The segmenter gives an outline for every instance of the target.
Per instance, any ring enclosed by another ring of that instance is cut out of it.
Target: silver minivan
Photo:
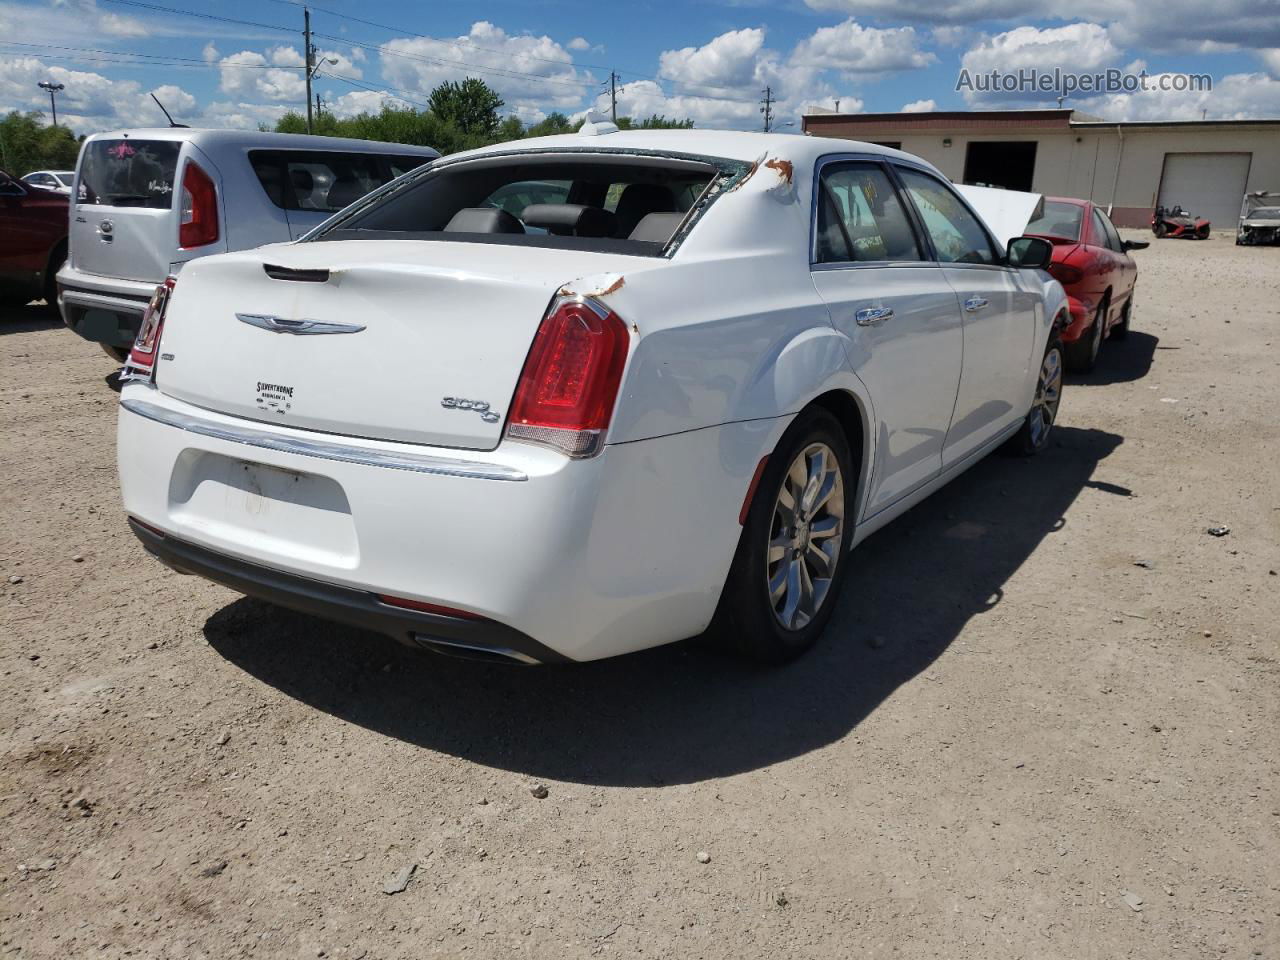
[[[295,239],[377,187],[440,156],[428,147],[315,136],[181,128],[115,130],[87,137],[81,149],[72,195],[68,260],[57,276],[58,304],[66,326],[122,360],[137,333],[143,311],[157,284],[197,257]]]

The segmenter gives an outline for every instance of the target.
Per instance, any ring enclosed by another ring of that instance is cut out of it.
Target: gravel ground
[[[1134,334],[1107,345],[1096,374],[1069,382],[1055,445],[1038,460],[992,457],[860,547],[827,641],[796,665],[762,672],[683,644],[616,661],[569,668],[503,669],[414,654],[378,637],[289,614],[160,567],[128,534],[117,501],[110,361],[31,306],[0,321],[0,469],[4,507],[0,520],[0,958],[165,957],[832,957],[1061,958],[1280,957],[1280,576],[1280,250],[1240,248],[1220,239],[1159,242],[1142,253]]]

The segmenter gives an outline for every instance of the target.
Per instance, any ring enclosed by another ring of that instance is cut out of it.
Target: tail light
[[[188,162],[183,175],[181,198],[181,217],[179,229],[179,246],[184,249],[207,245],[217,241],[219,236],[217,198],[215,186],[209,175],[196,163]]]
[[[1069,286],[1080,282],[1083,278],[1083,272],[1078,268],[1064,263],[1054,262],[1047,267],[1048,272],[1064,286]]]
[[[605,307],[591,299],[561,299],[554,303],[537,332],[515,392],[507,429],[508,438],[549,446],[575,458],[590,457],[599,451],[613,411],[630,344],[630,336],[624,321]]]
[[[155,363],[167,306],[177,278],[171,276],[157,287],[144,311],[140,328],[121,375],[121,380],[138,380],[146,382],[155,382]]]

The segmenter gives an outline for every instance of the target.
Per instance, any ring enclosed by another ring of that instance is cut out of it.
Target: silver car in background
[[[369,192],[440,155],[429,147],[302,135],[180,128],[116,130],[87,137],[81,149],[72,196],[68,262],[57,274],[58,304],[66,325],[84,338],[100,343],[109,354],[123,360],[139,329],[143,311],[157,285],[194,258],[296,239]]]

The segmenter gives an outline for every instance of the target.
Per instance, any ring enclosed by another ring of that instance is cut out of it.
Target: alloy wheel
[[[785,630],[799,630],[809,623],[826,602],[842,550],[845,501],[842,472],[835,452],[824,443],[816,441],[799,452],[784,475],[774,506],[766,557],[766,576],[770,605],[777,620]]]
[[[1061,353],[1056,344],[1046,352],[1038,379],[1034,401],[1029,416],[1029,432],[1032,445],[1037,449],[1044,444],[1055,420],[1061,397],[1063,370]]]

